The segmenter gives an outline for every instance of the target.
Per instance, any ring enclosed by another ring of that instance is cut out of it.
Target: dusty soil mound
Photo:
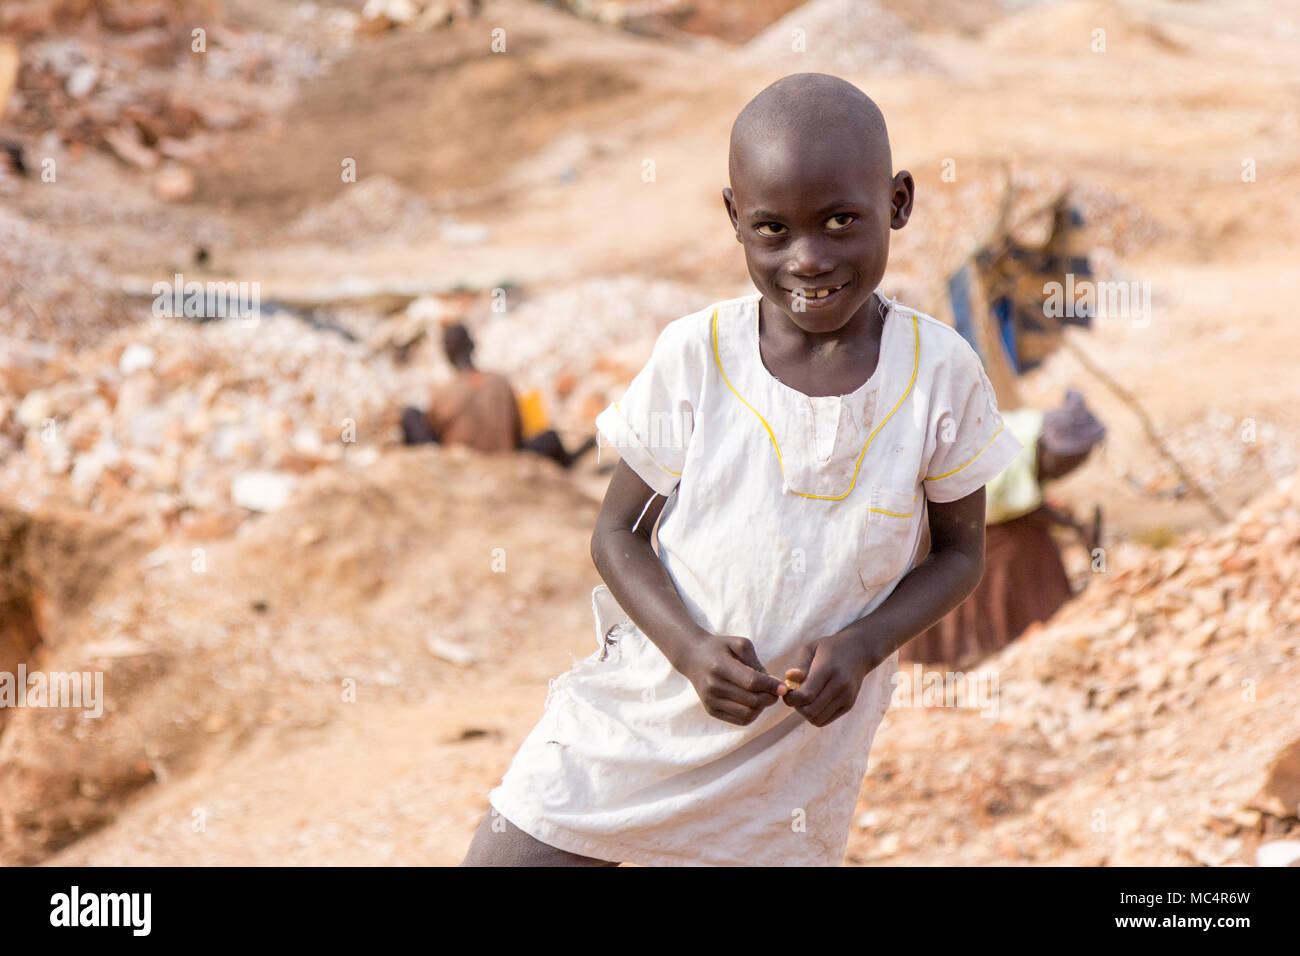
[[[918,32],[951,32],[968,35],[978,35],[991,24],[998,22],[1011,10],[1024,4],[1013,0],[878,0],[879,5],[895,15],[911,30]]]
[[[1108,0],[1044,3],[993,25],[983,36],[994,47],[1017,52],[1032,51],[1041,56],[1080,57],[1092,54],[1094,42],[1098,43],[1097,54],[1109,53],[1125,57],[1178,54],[1185,51],[1185,44],[1177,39],[1173,31],[1161,26],[1156,16],[1146,17],[1129,5]]]
[[[547,55],[556,35],[538,24],[554,17],[564,20],[576,40],[591,37],[590,55],[598,54],[600,28],[565,16],[515,3],[509,7],[506,54],[491,51],[487,32],[479,20],[459,21],[430,39],[429,34],[401,31],[366,39],[346,61],[307,88],[276,126],[240,137],[237,146],[199,172],[199,200],[218,201],[273,228],[318,202],[331,200],[339,194],[343,160],[354,160],[358,179],[381,174],[430,199],[449,198],[462,191],[493,190],[516,160],[537,150],[565,127],[593,115],[617,116],[639,87],[625,70]]]
[[[823,72],[852,75],[866,73],[937,69],[937,64],[914,42],[911,32],[897,16],[870,0],[813,0],[776,21],[746,45],[743,55],[767,68],[779,67],[785,72]]]
[[[0,557],[0,674],[16,674],[19,666],[32,660],[41,642],[40,630],[35,621],[35,606],[39,601],[27,567],[26,536],[30,520],[7,504],[0,509],[0,541],[5,542]],[[11,711],[0,707],[0,735]]]
[[[107,273],[93,261],[88,261],[81,247],[53,234],[43,226],[0,209],[0,335],[44,346],[69,348],[94,343],[128,322],[124,298],[105,289],[111,284]],[[6,366],[11,364],[7,356],[0,360]]]
[[[349,243],[363,242],[377,237],[415,239],[428,235],[434,229],[434,218],[428,202],[418,195],[404,188],[387,176],[377,175],[362,179],[335,199],[308,209],[287,228],[286,233],[290,238],[334,242],[345,236]]]
[[[328,834],[348,834],[347,846],[388,862],[455,862],[495,780],[541,708],[545,680],[567,664],[556,648],[589,649],[592,639],[581,598],[594,577],[580,559],[595,507],[525,460],[449,459],[432,450],[388,455],[367,472],[324,476],[290,509],[254,524],[227,548],[210,550],[206,577],[186,569],[187,551],[153,562],[150,609],[140,608],[130,626],[171,660],[167,673],[134,695],[142,703],[116,719],[170,754],[156,765],[176,786],[142,791],[120,824],[60,855],[59,862],[272,862],[271,845],[297,863],[351,859]],[[1254,862],[1257,847],[1300,832],[1291,747],[1300,685],[1300,616],[1292,596],[1300,571],[1300,491],[1294,478],[1217,534],[1190,537],[1160,552],[1129,545],[1111,551],[1086,592],[977,671],[995,679],[991,712],[898,696],[878,736],[849,849],[848,862],[1162,865]],[[199,845],[178,840],[192,807],[218,808],[232,818]],[[331,770],[361,763],[375,782],[317,793]],[[351,677],[365,706],[352,711],[338,702]],[[497,542],[510,563],[507,575],[490,570]],[[115,748],[122,763],[142,759],[138,745]],[[267,811],[267,803],[300,807],[291,818]],[[537,502],[524,519],[517,498],[527,492]],[[274,782],[268,775],[303,774],[301,783]],[[237,679],[240,700],[220,690]],[[293,572],[282,560],[296,546]]]
[[[29,514],[7,501],[0,502],[0,673],[8,684],[6,706],[0,709],[0,824],[0,860],[32,860],[31,848],[63,844],[108,818],[98,797],[132,787],[140,775],[138,767],[105,763],[95,743],[85,735],[86,724],[64,710],[26,708],[18,695],[18,680],[24,673],[74,670],[67,663],[79,660],[88,631],[105,631],[88,625],[93,601],[104,592],[112,592],[123,564],[138,559],[143,543],[118,526],[57,509]],[[46,743],[29,750],[33,723],[41,727]]]
[[[172,541],[143,556],[96,527],[54,525],[44,518],[13,518],[19,528],[34,520],[58,534],[12,536],[27,548],[6,574],[18,599],[39,590],[58,615],[43,623],[39,666],[47,672],[94,670],[103,672],[104,715],[96,720],[68,710],[14,709],[0,747],[0,861],[33,862],[111,819],[138,788],[194,769],[216,752],[236,746],[259,726],[321,727],[344,715],[352,701],[402,703],[455,687],[459,665],[482,658],[502,662],[531,642],[528,619],[559,599],[571,607],[592,574],[580,561],[554,562],[557,542],[581,555],[595,509],[552,464],[529,456],[491,459],[433,448],[395,451],[369,469],[344,466],[315,477],[283,511],[247,525],[237,538],[197,550]],[[87,609],[85,600],[107,565],[120,568],[114,586]],[[68,571],[56,579],[40,572],[58,565]],[[80,555],[75,565],[55,560]]]

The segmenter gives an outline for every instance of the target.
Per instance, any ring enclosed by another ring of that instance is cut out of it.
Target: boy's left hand
[[[798,688],[787,692],[781,699],[815,726],[822,727],[839,718],[853,707],[865,677],[879,663],[864,645],[861,637],[854,635],[838,635],[820,639],[804,649],[802,659],[784,673],[787,680],[799,682]]]

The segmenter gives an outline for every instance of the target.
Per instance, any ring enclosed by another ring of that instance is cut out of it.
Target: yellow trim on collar
[[[853,476],[848,489],[839,495],[819,495],[791,490],[793,494],[808,498],[827,500],[842,500],[850,494],[855,486],[861,462],[870,443],[910,394],[915,382],[919,366],[919,339],[918,316],[914,314],[912,318],[914,335],[914,364],[911,379],[906,390],[895,405],[868,437],[856,461]],[[760,413],[738,393],[727,377],[722,367],[718,345],[718,311],[715,306],[711,320],[715,362],[722,378],[732,392],[762,423],[776,452],[780,469],[784,480],[784,467],[779,445],[769,425]],[[878,362],[884,359],[883,347]]]

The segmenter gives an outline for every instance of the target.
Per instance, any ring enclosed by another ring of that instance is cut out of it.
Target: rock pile
[[[478,15],[482,5],[481,0],[366,0],[361,13],[362,18],[357,27],[364,33],[378,33],[397,28],[413,28],[419,30],[427,30],[450,26],[458,19],[469,19]]]
[[[41,500],[65,500],[101,513],[136,500],[169,523],[199,521],[199,530],[219,530],[240,514],[239,506],[265,511],[280,503],[294,478],[328,461],[373,458],[377,442],[390,440],[395,401],[418,401],[430,376],[412,368],[396,369],[393,362],[333,333],[314,330],[289,317],[272,312],[251,329],[236,320],[195,325],[176,319],[154,318],[110,336],[102,345],[68,360],[61,376],[20,396],[0,397],[0,487],[31,507]]]
[[[376,238],[414,240],[428,237],[435,229],[434,215],[428,201],[385,175],[377,174],[344,186],[337,198],[309,209],[286,228],[288,237],[337,244],[342,240],[354,247]]]
[[[1031,723],[1057,749],[1144,733],[1160,715],[1193,711],[1207,694],[1242,690],[1241,681],[1263,682],[1285,655],[1300,653],[1300,483],[1295,474],[1243,510],[1230,524],[1210,534],[1197,532],[1155,553],[1123,544],[1099,556],[1107,566],[1081,595],[1046,624],[1030,630],[989,664],[1020,679],[1003,684],[1001,719]]]
[[[208,153],[213,135],[244,126],[287,103],[298,81],[323,71],[322,51],[312,39],[230,30],[221,23],[215,4],[193,0],[168,0],[145,4],[44,0],[38,3],[6,4],[0,15],[0,35],[19,38],[21,63],[16,89],[5,120],[25,141],[26,166],[40,172],[40,161],[57,156],[60,149],[100,148],[129,166],[155,174],[156,195],[168,201],[186,200],[195,192],[190,167]]]
[[[1289,861],[1287,843],[1300,835],[1300,769],[1297,715],[1300,711],[1300,475],[1292,474],[1214,533],[1194,533],[1163,550],[1121,544],[1099,556],[1093,580],[1082,594],[966,676],[994,690],[992,713],[938,708],[908,709],[896,695],[864,792],[861,841],[849,849],[861,859],[907,863],[942,848],[949,863],[984,864],[1010,861],[1116,865],[1213,865]]]
[[[776,21],[746,45],[740,54],[778,75],[782,73],[815,71],[849,75],[864,73],[939,69],[937,62],[913,41],[911,33],[897,17],[870,0],[813,0]]]
[[[507,313],[489,313],[469,325],[479,345],[476,356],[484,367],[505,371],[519,387],[537,390],[558,427],[590,430],[596,414],[619,395],[647,359],[659,332],[669,321],[707,306],[698,291],[685,284],[664,280],[648,280],[634,275],[586,279],[536,290],[523,302],[512,306],[507,295]],[[729,293],[739,295],[753,290],[747,286]]]
[[[474,356],[481,367],[506,373],[520,395],[537,392],[554,426],[575,436],[590,434],[594,417],[640,369],[664,323],[699,307],[698,297],[671,283],[628,278],[596,280],[542,291],[495,314],[486,296],[422,297],[386,321],[359,315],[335,325],[349,334],[310,325],[268,303],[255,325],[238,318],[199,324],[156,316],[117,330],[73,356],[33,344],[7,352],[0,362],[0,490],[33,507],[41,501],[61,500],[102,513],[132,505],[199,535],[231,530],[248,511],[274,510],[286,500],[298,477],[329,461],[371,461],[381,447],[401,441],[397,423],[403,406],[426,404],[429,388],[451,374],[441,346],[441,325],[464,318],[479,345]]]

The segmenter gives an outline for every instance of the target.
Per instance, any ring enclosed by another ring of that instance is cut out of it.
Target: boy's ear
[[[893,190],[891,198],[892,214],[890,226],[895,230],[903,228],[908,222],[915,198],[915,184],[911,173],[903,170],[895,174],[893,181]]]
[[[729,187],[722,189],[722,198],[738,242],[742,241],[740,236],[738,215],[738,211],[735,203],[733,190]]]

